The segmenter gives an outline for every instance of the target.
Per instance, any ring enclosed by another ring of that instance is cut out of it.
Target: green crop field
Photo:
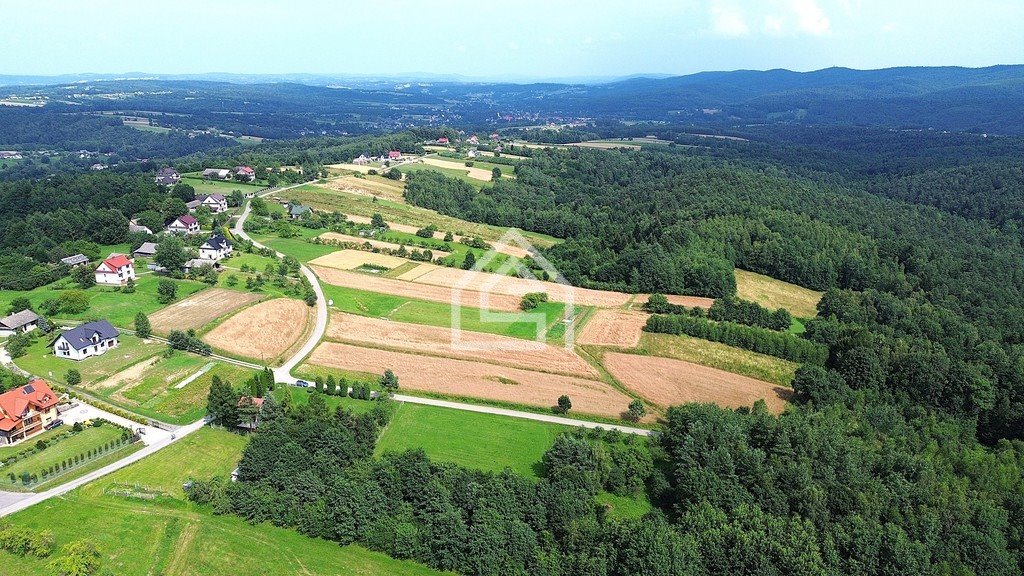
[[[340,311],[358,315],[373,317],[382,317],[401,322],[444,327],[451,327],[452,309],[450,304],[420,300],[324,284],[322,287],[327,298],[333,301],[333,308]],[[487,322],[481,321],[481,312],[478,308],[462,307],[460,311],[461,327],[465,330],[495,334],[532,340],[536,339],[536,326],[533,322],[523,321],[507,323]],[[546,302],[539,305],[532,312],[543,312],[546,316],[548,329],[551,330],[561,324],[561,320],[564,316],[564,304],[555,302]]]
[[[644,332],[637,352],[663,357],[687,361],[784,386],[790,386],[799,364],[723,344],[683,335],[659,334]]]
[[[208,508],[195,506],[182,499],[181,484],[191,477],[228,476],[240,457],[246,438],[206,427],[151,456],[58,499],[52,499],[10,517],[12,523],[37,530],[52,529],[58,547],[82,538],[92,539],[103,553],[103,568],[107,573],[128,576],[159,574],[185,574],[204,576],[239,573],[279,576],[299,574],[370,576],[380,574],[403,576],[436,575],[440,573],[414,563],[396,560],[354,545],[339,547],[336,543],[308,538],[292,530],[277,528],[268,524],[252,525],[234,516],[215,516]],[[0,560],[18,567],[19,575],[42,576],[55,573],[47,567],[48,559],[22,558],[0,551]],[[163,497],[151,500],[123,496],[113,490],[137,491],[142,493],[165,492]]]
[[[115,326],[125,328],[130,328],[138,311],[150,314],[166,306],[157,300],[157,286],[161,278],[149,272],[138,277],[135,293],[125,293],[110,287],[93,286],[85,291],[89,299],[89,308],[81,313],[71,314],[61,313],[54,315],[52,319],[86,320],[91,319],[105,319]],[[64,289],[77,287],[76,283],[66,280],[61,281],[30,291],[0,291],[0,310],[5,312],[13,299],[20,296],[27,296],[37,310],[45,300],[58,298]],[[186,280],[174,280],[178,287],[177,296],[182,299],[206,287],[202,282]]]
[[[508,468],[518,474],[532,478],[538,478],[543,470],[541,461],[544,453],[550,448],[556,436],[569,430],[569,427],[530,420],[415,404],[401,403],[386,429],[381,434],[377,447],[378,454],[387,451],[401,451],[420,447],[433,459],[455,463],[465,467],[491,471],[500,471]]]

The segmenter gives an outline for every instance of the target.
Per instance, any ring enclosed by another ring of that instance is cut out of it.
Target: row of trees
[[[648,318],[644,331],[678,335],[682,334],[711,341],[718,342],[799,363],[824,364],[829,357],[829,349],[824,345],[789,334],[763,328],[742,325],[732,322],[715,322],[691,316],[677,315],[654,315]]]

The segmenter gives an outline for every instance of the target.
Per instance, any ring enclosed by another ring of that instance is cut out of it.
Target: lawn
[[[397,167],[398,170],[406,174],[410,174],[420,171],[433,171],[438,172],[450,177],[458,179],[472,186],[477,189],[479,189],[486,185],[490,184],[490,182],[471,177],[468,172],[468,169],[451,168],[425,164],[413,163],[415,164],[407,164]]]
[[[684,335],[659,334],[643,332],[637,353],[686,361],[784,386],[790,386],[799,364],[730,346]]]
[[[596,499],[598,503],[607,506],[609,516],[617,520],[632,519],[638,519],[654,508],[646,496],[640,496],[634,497],[617,495],[607,492],[602,492],[597,495]]]
[[[41,476],[43,469],[83,454],[89,450],[121,438],[123,429],[112,425],[106,425],[98,427],[87,427],[80,432],[65,438],[45,449],[1,468],[0,469],[0,487],[10,482],[9,474],[13,474],[17,477],[24,472]],[[27,442],[34,444],[37,439],[31,439]],[[68,427],[61,427],[61,431],[67,431]],[[18,479],[16,485],[21,485]],[[69,473],[67,479],[72,478]]]
[[[221,181],[205,180],[201,178],[185,175],[181,178],[181,183],[187,183],[195,189],[197,194],[220,194],[228,197],[235,190],[239,190],[243,192],[256,192],[266,187],[264,184],[251,184],[234,181]]]
[[[254,240],[287,255],[294,257],[302,263],[306,263],[317,258],[336,251],[340,248],[336,246],[312,244],[300,237],[296,238],[281,238],[274,236],[268,236],[252,234]]]
[[[131,334],[121,334],[118,347],[103,354],[78,361],[54,357],[50,343],[57,334],[41,336],[28,350],[26,355],[15,360],[15,364],[32,374],[63,385],[67,383],[65,377],[67,371],[72,368],[80,371],[83,386],[106,378],[134,364],[163,352],[166,348],[166,344],[151,341],[147,343]]]
[[[336,543],[305,537],[292,530],[277,528],[268,524],[252,525],[235,516],[215,516],[208,508],[198,507],[181,500],[181,484],[190,477],[227,476],[238,462],[246,439],[224,431],[205,428],[159,452],[58,499],[52,499],[10,517],[12,523],[37,530],[52,529],[58,548],[82,537],[95,541],[103,555],[103,568],[107,573],[128,576],[159,574],[185,574],[204,576],[239,573],[278,576],[301,574],[336,575],[364,575],[389,574],[401,576],[436,575],[440,573],[414,563],[396,560],[354,545],[340,547]],[[48,559],[22,558],[0,551],[0,559],[11,565],[17,565],[19,574],[41,576],[54,574],[47,566]],[[123,489],[145,493],[148,489],[165,490],[167,498],[154,500],[126,497],[115,492]]]
[[[451,327],[452,309],[450,304],[420,300],[330,285],[322,284],[325,295],[329,300],[333,300],[333,308],[344,312],[365,316],[386,318],[401,322],[444,327]],[[481,322],[480,309],[463,306],[460,310],[460,328],[470,331],[488,333],[532,340],[536,340],[536,324],[527,321],[507,323]],[[564,304],[555,302],[546,302],[539,305],[532,312],[542,312],[546,315],[548,329],[560,327],[564,312]]]
[[[86,320],[91,319],[105,319],[117,327],[128,328],[132,327],[135,315],[140,311],[150,314],[166,306],[157,300],[157,286],[161,278],[149,272],[138,277],[135,293],[125,293],[110,287],[95,286],[86,290],[89,300],[89,307],[85,312],[74,314],[55,314],[52,319]],[[67,280],[63,280],[29,291],[0,291],[0,311],[5,312],[13,299],[20,296],[27,296],[37,310],[45,300],[59,297],[64,288],[76,288],[76,284]],[[178,287],[177,294],[179,300],[206,287],[204,283],[187,280],[174,280]]]
[[[523,419],[415,404],[402,403],[386,429],[382,432],[377,445],[377,453],[422,448],[432,459],[451,462],[467,467],[488,471],[500,471],[508,468],[520,475],[531,478],[539,478],[543,471],[542,456],[551,446],[556,436],[570,429],[565,426]]]
[[[793,284],[752,272],[736,269],[737,297],[756,302],[769,309],[785,308],[793,315],[800,318],[813,318],[817,313],[817,304],[822,296],[822,292],[812,290]]]
[[[324,395],[325,401],[329,409],[333,410],[340,406],[350,410],[355,413],[359,414],[369,412],[375,405],[375,401],[359,400],[354,399],[347,396],[338,396]],[[280,400],[285,393],[291,394],[293,405],[297,407],[309,403],[309,398],[313,393],[312,389],[281,385],[275,389],[275,397]],[[336,378],[343,373],[337,370],[330,371]],[[358,379],[365,382],[365,378]],[[351,385],[353,379],[349,378]]]

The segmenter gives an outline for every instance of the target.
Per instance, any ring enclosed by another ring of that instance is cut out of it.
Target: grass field
[[[752,272],[736,269],[735,273],[737,286],[737,294],[739,298],[756,302],[769,309],[786,308],[792,315],[802,318],[813,318],[817,313],[816,305],[821,298],[822,293]]]
[[[106,319],[116,326],[126,328],[131,327],[135,316],[138,311],[150,314],[166,306],[157,300],[157,288],[160,278],[153,274],[145,274],[138,277],[135,293],[124,293],[109,287],[96,286],[86,290],[89,300],[89,308],[84,312],[76,314],[56,314],[51,319],[85,320],[90,319]],[[64,288],[76,288],[76,283],[65,281],[58,282],[30,291],[0,291],[0,310],[5,312],[12,299],[26,295],[37,309],[46,300],[59,297]],[[204,283],[188,280],[174,280],[178,287],[177,298],[182,299],[206,287]]]
[[[387,451],[402,451],[412,448],[422,448],[432,459],[451,462],[467,467],[489,471],[500,471],[506,468],[526,477],[539,478],[543,471],[541,459],[558,434],[568,431],[568,427],[529,420],[421,405],[402,403],[390,423],[380,436],[377,447],[377,454]]]
[[[9,474],[13,474],[17,477],[24,472],[37,475],[41,477],[43,469],[83,454],[91,449],[99,447],[107,442],[120,439],[122,435],[122,429],[111,425],[105,425],[98,427],[87,427],[80,432],[59,441],[44,450],[36,452],[25,458],[0,468],[0,489],[10,483]],[[69,480],[73,477],[70,473],[59,479],[63,481]],[[67,426],[57,429],[63,432],[67,432]],[[31,439],[29,443],[34,444],[38,439]],[[20,478],[14,486],[20,485]],[[19,447],[24,449],[27,444]]]
[[[265,188],[265,184],[251,184],[234,181],[223,181],[205,180],[200,177],[196,177],[184,174],[180,182],[188,184],[194,188],[197,194],[221,194],[226,197],[230,195],[233,190],[241,190],[243,193],[248,192],[255,192]]]
[[[155,574],[209,576],[239,573],[278,576],[301,574],[366,576],[384,574],[403,576],[435,575],[440,573],[414,563],[395,560],[353,545],[340,547],[335,543],[304,537],[295,531],[262,524],[253,526],[234,516],[215,516],[206,508],[200,508],[181,500],[181,484],[191,477],[227,476],[239,460],[246,439],[228,432],[204,428],[154,455],[58,499],[52,499],[10,517],[12,523],[38,530],[46,528],[53,530],[58,547],[85,537],[96,542],[103,555],[103,569],[112,575],[139,576]],[[18,567],[19,574],[30,576],[49,576],[55,572],[47,567],[48,559],[21,558],[0,551],[0,560]],[[153,501],[116,495],[108,489],[126,487],[130,490],[158,489],[167,493],[167,499]]]
[[[638,352],[654,356],[678,359],[715,368],[784,386],[790,386],[799,364],[715,342],[699,339],[684,335],[658,334],[643,332]]]
[[[413,299],[399,296],[394,296],[324,284],[322,287],[326,297],[334,302],[333,309],[357,315],[391,319],[396,321],[451,328],[452,309],[450,304]],[[480,310],[476,308],[462,307],[460,311],[461,327],[466,330],[535,340],[536,324],[529,322],[497,323],[481,321]],[[543,312],[546,316],[549,330],[564,317],[564,305],[556,302],[547,302],[539,305],[533,312]]]
[[[130,334],[122,334],[119,338],[119,346],[103,354],[78,361],[54,357],[52,348],[49,344],[56,335],[39,338],[28,350],[26,355],[15,360],[15,364],[34,375],[62,384],[66,384],[65,376],[66,371],[73,368],[80,372],[83,386],[103,379],[147,358],[157,355],[166,349],[166,345],[153,341],[147,343]]]
[[[596,498],[597,502],[608,507],[608,512],[610,517],[621,520],[626,519],[637,519],[642,517],[653,508],[646,496],[634,497],[616,495],[608,492],[600,492]]]

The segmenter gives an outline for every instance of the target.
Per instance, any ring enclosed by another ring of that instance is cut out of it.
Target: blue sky
[[[384,75],[412,73],[455,74],[479,78],[521,79],[618,76],[639,73],[683,74],[709,70],[786,68],[803,71],[833,66],[872,68],[906,65],[946,65],[979,66],[1024,63],[1024,0],[659,0],[645,1],[510,0],[506,2],[452,0],[359,2],[306,0],[192,0],[131,2],[120,0],[4,0],[0,13],[0,74],[44,74],[141,71],[161,73],[235,72],[240,73],[287,73],[294,72]]]

